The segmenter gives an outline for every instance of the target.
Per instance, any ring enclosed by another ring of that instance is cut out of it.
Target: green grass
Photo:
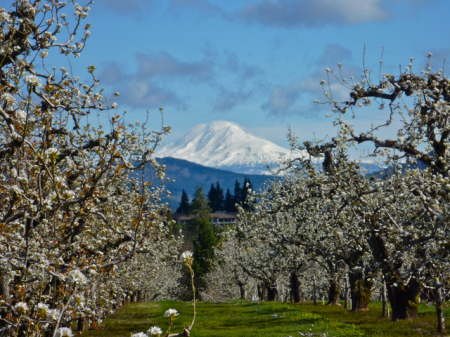
[[[388,319],[380,318],[381,312],[381,302],[372,302],[369,311],[352,313],[342,307],[315,305],[308,303],[299,304],[268,302],[255,303],[246,301],[233,301],[228,303],[197,303],[197,317],[191,335],[193,337],[233,337],[300,336],[298,332],[326,333],[330,336],[409,336],[436,335],[437,324],[434,307],[420,306],[418,320],[414,321],[392,322]],[[165,311],[170,308],[176,309],[180,314],[175,320],[171,332],[181,332],[183,326],[189,325],[192,319],[192,304],[187,302],[165,301],[158,302],[135,303],[122,308],[102,323],[100,331],[89,330],[82,336],[110,336],[114,337],[125,336],[129,337],[131,333],[145,332],[152,326],[156,325],[165,331],[168,325],[168,319],[163,316]],[[450,313],[450,309],[446,307],[445,312],[446,318]]]

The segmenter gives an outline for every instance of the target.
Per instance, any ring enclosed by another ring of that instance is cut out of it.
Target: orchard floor
[[[258,303],[246,301],[233,301],[228,303],[197,303],[197,317],[191,335],[193,337],[228,337],[301,336],[299,332],[311,336],[326,333],[326,336],[421,336],[425,335],[436,336],[437,322],[434,308],[421,304],[419,311],[419,318],[415,321],[393,322],[386,318],[380,318],[381,312],[381,302],[372,302],[369,311],[353,313],[340,307],[308,303],[297,304],[274,302],[264,302]],[[146,302],[130,304],[124,307],[100,324],[100,331],[90,330],[82,335],[86,337],[94,336],[129,337],[131,333],[145,332],[152,326],[159,326],[164,332],[168,324],[168,319],[164,317],[164,313],[168,308],[176,309],[180,314],[176,318],[171,330],[172,334],[182,332],[182,327],[189,325],[192,319],[192,304],[187,302],[165,301],[163,302]],[[450,312],[450,308],[446,307],[444,316],[448,319]]]

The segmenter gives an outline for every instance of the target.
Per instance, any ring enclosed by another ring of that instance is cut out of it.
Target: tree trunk
[[[387,317],[387,302],[386,285],[386,281],[383,275],[382,278],[382,287],[381,291],[382,305],[382,317]]]
[[[240,298],[244,300],[246,299],[246,293],[245,286],[241,284],[240,286],[239,284],[240,292]]]
[[[365,278],[360,280],[357,283],[358,288],[356,293],[358,306],[357,305],[357,310],[364,311],[368,311],[372,291],[371,289],[373,285],[373,281],[369,281]]]
[[[86,319],[81,317],[77,319],[77,331],[81,334],[85,331],[86,323]]]
[[[299,303],[300,301],[300,282],[299,282],[297,273],[293,272],[290,276],[290,290],[292,298],[292,301],[295,303]]]
[[[347,311],[349,308],[349,290],[348,281],[348,277],[346,274],[345,279],[344,297],[344,307]]]
[[[262,284],[258,284],[257,288],[258,290],[258,295],[260,299],[260,301],[264,301],[266,296],[266,287]]]
[[[277,294],[277,288],[275,287],[269,286],[267,287],[268,301],[275,301]]]
[[[349,275],[350,280],[352,303],[352,311],[368,311],[368,307],[371,296],[372,291],[371,289],[373,285],[373,281],[368,281],[367,278],[364,278],[362,272],[357,272],[359,273],[354,273]]]
[[[313,283],[313,297],[314,305],[318,304],[317,303],[316,294],[316,280],[314,276]]]
[[[341,305],[339,302],[339,297],[341,292],[341,288],[338,282],[338,281],[333,279],[333,280],[330,281],[329,292],[329,296],[328,305],[335,305],[339,306]]]
[[[0,298],[4,299],[7,301],[9,299],[10,295],[10,289],[8,280],[4,272],[0,281]],[[6,308],[4,309],[0,309],[0,316],[3,317],[7,316],[7,310]],[[6,327],[6,323],[2,321],[0,321],[0,328]]]
[[[438,332],[440,333],[444,333],[445,331],[445,323],[443,311],[443,302],[442,289],[442,285],[439,280],[440,279],[436,279],[435,286],[436,292],[435,290],[436,296],[436,300],[435,304],[437,313],[438,325]]]
[[[419,299],[421,291],[421,284],[415,279],[411,279],[409,283],[406,287],[403,285],[393,286],[389,286],[387,291],[392,310],[392,321],[402,320],[407,319],[416,319],[418,316],[418,311]]]

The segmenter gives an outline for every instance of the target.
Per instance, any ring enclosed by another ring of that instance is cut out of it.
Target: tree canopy
[[[180,243],[172,236],[164,218],[168,206],[159,202],[165,186],[141,178],[142,172],[152,167],[160,178],[164,178],[164,168],[159,166],[152,155],[162,136],[170,132],[170,127],[163,125],[156,131],[148,131],[149,125],[154,122],[160,123],[160,118],[149,114],[148,123],[125,125],[124,114],[116,114],[117,104],[111,100],[120,93],[107,93],[99,87],[95,65],[89,66],[86,74],[75,75],[65,67],[58,69],[48,62],[50,53],[60,54],[62,59],[52,58],[53,62],[70,66],[69,57],[78,57],[83,51],[90,35],[90,23],[84,23],[93,1],[82,7],[72,2],[19,0],[12,3],[10,10],[0,7],[0,188],[0,220],[0,293],[1,331],[10,335],[57,335],[68,329],[75,320],[99,320],[127,297],[144,292],[156,297],[176,291],[175,283],[167,277],[176,273],[175,260]],[[107,121],[104,126],[88,121],[94,113]],[[73,6],[74,18],[63,13]],[[143,282],[149,275],[153,275],[154,283]]]

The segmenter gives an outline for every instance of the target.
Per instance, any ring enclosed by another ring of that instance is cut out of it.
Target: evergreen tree
[[[214,233],[214,229],[209,218],[211,211],[208,200],[203,191],[203,186],[197,187],[190,208],[190,212],[193,216],[189,226],[188,230],[194,239],[194,261],[193,268],[195,275],[195,282],[197,290],[201,287],[206,287],[202,277],[211,270],[211,264],[214,257],[214,248],[217,244],[218,240]]]
[[[240,204],[242,200],[242,189],[241,189],[239,181],[236,179],[234,190],[234,202],[238,204]]]
[[[235,200],[232,194],[231,193],[229,188],[228,187],[226,194],[224,204],[224,209],[227,213],[231,212],[235,212],[237,211],[235,205]]]
[[[247,186],[248,180],[247,182],[247,177],[245,177],[243,186],[241,190],[240,200],[239,201],[243,206],[247,197]]]
[[[192,202],[190,205],[188,214],[192,216],[188,223],[184,226],[185,236],[185,241],[188,243],[194,243],[198,236],[199,232],[202,222],[206,221],[209,222],[210,212],[211,214],[211,208],[209,207],[208,200],[205,195],[203,191],[203,186],[197,186],[194,195]]]
[[[213,183],[212,182],[210,190],[208,194],[209,205],[211,208],[213,213],[217,211],[217,191]]]
[[[215,212],[224,210],[224,197],[223,190],[220,186],[219,182],[217,182],[216,185],[212,184],[209,192],[208,195],[209,204],[212,210],[212,212]]]
[[[216,201],[216,206],[218,211],[223,211],[224,209],[224,200],[225,200],[224,196],[224,192],[220,185],[218,181],[217,180],[216,187],[217,198]]]
[[[208,200],[205,195],[203,190],[203,186],[197,186],[194,195],[194,197],[190,206],[190,210],[189,213],[193,215],[206,215],[209,219],[209,213],[211,213],[211,209],[209,205]]]
[[[218,239],[215,234],[213,226],[208,219],[203,216],[195,219],[197,225],[199,229],[197,238],[194,242],[194,262],[192,267],[196,276],[194,281],[196,285],[197,292],[199,288],[203,288],[207,286],[204,280],[203,276],[211,271],[212,263],[214,259],[214,249],[218,243]]]
[[[189,211],[189,206],[190,208],[189,202],[189,198],[184,189],[183,188],[182,194],[181,201],[178,208],[177,207],[176,213],[186,213],[186,215]]]

